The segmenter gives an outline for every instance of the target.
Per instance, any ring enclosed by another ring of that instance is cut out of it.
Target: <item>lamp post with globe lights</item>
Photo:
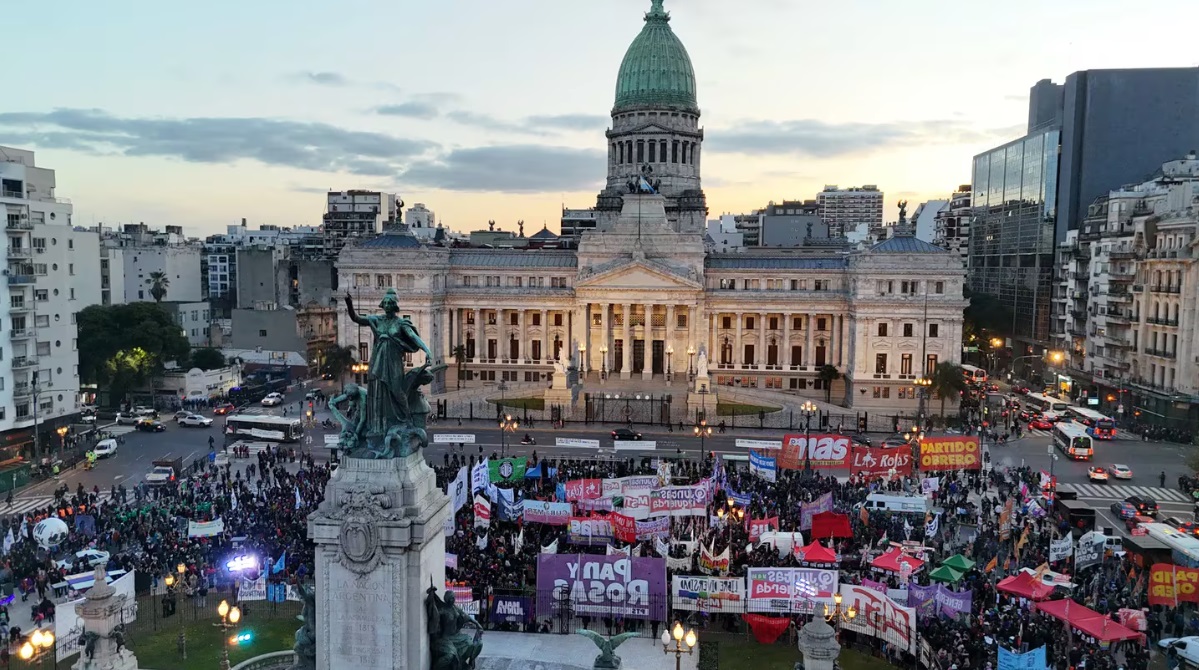
[[[501,458],[506,457],[507,434],[514,433],[519,429],[519,421],[510,414],[503,416],[500,420],[498,425],[501,431]]]
[[[705,440],[712,435],[713,431],[711,426],[708,425],[706,419],[702,419],[693,426],[693,434],[701,439],[701,447],[700,454],[702,459],[705,450]]]
[[[177,577],[169,573],[165,576],[164,581],[170,593],[173,586],[174,588],[172,597],[177,604],[176,607],[181,603],[184,590],[184,580],[187,570],[186,565],[181,562],[176,567]],[[180,628],[177,639],[177,647],[183,660],[187,660],[186,643],[186,630],[182,614],[175,612],[179,614]]]
[[[799,407],[805,418],[805,446],[804,450],[805,456],[805,471],[810,474],[811,470],[811,455],[810,424],[811,419],[818,411],[818,407],[810,401],[806,401]]]
[[[693,628],[685,631],[681,623],[676,621],[671,630],[663,630],[660,639],[663,646],[664,654],[674,654],[676,658],[676,670],[681,670],[681,657],[685,654],[693,654],[697,643],[697,634]]]
[[[18,650],[18,655],[23,661],[30,662],[36,658],[40,660],[46,652],[55,646],[56,642],[55,635],[51,632],[38,629],[33,632],[25,643],[24,642]]]
[[[856,608],[852,606],[843,609],[843,597],[839,592],[833,595],[834,605],[831,609],[825,602],[823,616],[827,622],[835,627],[840,627],[840,625],[851,622],[857,617],[858,613]]]
[[[216,609],[222,621],[213,625],[220,628],[222,636],[222,658],[220,666],[221,670],[230,670],[230,665],[228,651],[228,641],[225,637],[230,628],[234,627],[240,620],[241,616],[241,611],[237,606],[230,607],[226,600],[222,600]]]
[[[729,546],[732,547],[732,534],[733,526],[739,524],[744,520],[745,510],[736,506],[735,501],[731,498],[726,499],[727,507],[717,510],[717,516],[722,520],[727,520],[728,533],[729,537]]]

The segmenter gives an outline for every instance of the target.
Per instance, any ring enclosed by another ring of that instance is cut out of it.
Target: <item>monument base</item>
[[[701,411],[710,424],[716,420],[718,397],[715,392],[709,390],[703,393],[692,390],[687,394],[687,403],[688,411],[691,415],[697,416]],[[710,389],[705,380],[705,389]]]
[[[445,552],[443,524],[450,513],[448,497],[436,486],[435,475],[419,451],[405,458],[372,460],[345,458],[329,482],[321,506],[308,518],[308,535],[315,542],[317,670],[428,670],[431,662],[424,599],[431,584],[441,595],[445,587]]]

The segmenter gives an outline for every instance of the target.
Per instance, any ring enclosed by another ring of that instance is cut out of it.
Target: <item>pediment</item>
[[[675,132],[673,129],[667,128],[656,123],[649,122],[633,128],[628,132],[637,133],[671,133]]]
[[[702,288],[697,280],[682,275],[670,268],[652,261],[630,261],[612,266],[607,264],[575,281],[576,288],[598,288],[628,290],[647,289],[651,290],[672,289],[683,289],[698,290]]]

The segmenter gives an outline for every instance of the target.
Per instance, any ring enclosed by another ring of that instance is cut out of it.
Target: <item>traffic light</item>
[[[243,631],[229,638],[229,644],[233,646],[239,646],[252,642],[253,636],[252,632],[248,631]]]

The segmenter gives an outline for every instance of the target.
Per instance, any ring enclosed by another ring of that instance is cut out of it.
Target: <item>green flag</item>
[[[513,484],[521,482],[525,477],[527,464],[525,458],[506,458],[498,460],[489,460],[489,478],[492,483]]]

